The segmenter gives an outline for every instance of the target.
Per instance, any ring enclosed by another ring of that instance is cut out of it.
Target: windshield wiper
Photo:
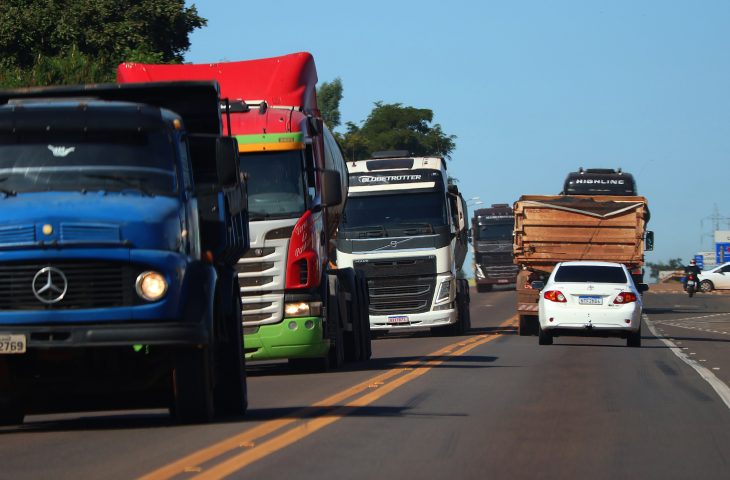
[[[345,227],[345,232],[357,232],[358,238],[379,238],[387,236],[386,229],[381,225],[363,225],[365,226],[349,227]]]
[[[144,186],[145,178],[110,174],[82,174],[88,178],[106,180],[111,180],[137,190],[141,192],[143,195],[152,197],[155,195]]]

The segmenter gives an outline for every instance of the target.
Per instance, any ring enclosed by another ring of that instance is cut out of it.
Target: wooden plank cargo
[[[641,196],[609,196],[523,195],[514,205],[515,224],[513,246],[514,260],[521,268],[517,283],[517,308],[520,321],[520,334],[528,334],[536,324],[539,292],[530,288],[530,282],[539,279],[545,280],[558,262],[583,260],[615,262],[625,264],[637,282],[641,281],[641,268],[644,263],[646,225],[650,216],[646,199]]]

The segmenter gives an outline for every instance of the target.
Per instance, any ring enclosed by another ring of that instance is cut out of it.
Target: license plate
[[[505,279],[499,279],[498,282],[500,284],[505,284],[509,282]]]
[[[686,282],[688,286],[693,286],[695,285],[695,281],[691,280],[690,280]]]
[[[389,316],[388,319],[388,324],[405,324],[410,323],[409,321],[409,317],[407,316]]]
[[[588,305],[602,305],[602,297],[598,296],[579,296],[579,304]]]
[[[26,352],[26,337],[22,334],[0,334],[0,354],[21,354]]]

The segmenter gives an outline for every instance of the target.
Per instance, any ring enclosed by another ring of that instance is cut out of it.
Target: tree
[[[324,121],[332,130],[339,126],[341,117],[339,109],[339,105],[343,95],[343,86],[339,77],[330,82],[324,82],[317,91],[317,101]]]
[[[450,154],[454,150],[456,135],[446,135],[439,124],[429,125],[433,120],[433,112],[429,109],[419,109],[402,105],[401,103],[387,104],[376,102],[375,106],[361,128],[349,121],[347,125],[348,129],[343,138],[343,145],[347,159],[357,160],[369,157],[374,151],[389,150],[407,150],[411,155],[422,156],[435,155],[450,159]]]
[[[647,262],[646,267],[650,269],[650,277],[653,278],[658,279],[659,273],[661,271],[670,271],[683,270],[684,266],[681,258],[677,258],[673,259],[670,259],[668,263],[657,263]]]
[[[190,45],[189,34],[195,29],[206,25],[207,21],[198,15],[194,5],[186,9],[184,0],[47,0],[40,2],[33,0],[3,0],[0,4],[0,86],[41,85],[114,81],[116,65],[125,61],[166,62],[180,62]]]

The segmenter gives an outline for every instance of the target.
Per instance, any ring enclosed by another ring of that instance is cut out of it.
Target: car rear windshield
[[[554,281],[559,282],[580,282],[603,283],[627,283],[627,278],[623,269],[619,267],[607,266],[602,266],[574,265],[572,266],[561,266],[556,273]]]

